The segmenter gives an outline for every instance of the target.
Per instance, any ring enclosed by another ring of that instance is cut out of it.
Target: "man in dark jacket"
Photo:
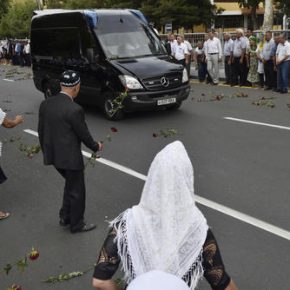
[[[40,104],[38,130],[40,143],[44,158],[44,165],[53,165],[57,170],[65,179],[65,184],[62,207],[60,211],[60,225],[65,226],[70,225],[71,233],[90,231],[97,226],[93,224],[85,224],[84,220],[85,202],[84,162],[81,151],[81,142],[94,152],[102,150],[103,146],[102,142],[95,142],[92,137],[86,125],[84,111],[79,105],[74,102],[74,98],[78,95],[80,87],[80,77],[78,73],[73,71],[65,71],[61,76],[60,85],[61,83],[61,92],[57,95],[47,99]]]

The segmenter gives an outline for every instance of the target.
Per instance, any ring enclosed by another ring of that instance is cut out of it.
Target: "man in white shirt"
[[[189,55],[189,60],[187,66],[186,64],[186,68],[188,75],[189,78],[190,76],[190,69],[191,63],[193,56],[193,50],[192,46],[190,42],[184,39],[184,43],[186,44]]]
[[[274,72],[274,65],[273,60],[271,56],[272,49],[275,47],[275,43],[272,37],[272,32],[268,31],[267,31],[265,35],[265,40],[266,40],[263,46],[262,53],[262,60],[264,64],[265,80],[265,90],[270,90],[274,88],[275,87]]]
[[[246,85],[247,76],[246,65],[246,52],[247,44],[246,39],[243,35],[243,30],[241,29],[237,29],[236,32],[236,39],[234,40],[233,47],[232,68],[232,86],[240,84],[240,86],[242,86]]]
[[[286,40],[286,36],[283,34],[280,35],[280,40],[277,48],[276,55],[276,62],[278,73],[278,80],[277,78],[278,84],[278,91],[283,94],[288,92],[288,81],[290,62],[290,43]]]
[[[30,41],[28,41],[26,45],[24,47],[24,52],[23,50],[24,54],[25,64],[27,66],[31,66],[31,54]]]
[[[184,42],[184,41],[183,37],[179,35],[178,37],[177,35],[177,43],[175,47],[174,46],[175,51],[174,52],[174,56],[178,63],[182,64],[185,68],[189,61],[189,52],[187,46]]]
[[[169,36],[169,40],[171,52],[171,55],[174,56],[176,48],[177,42],[177,41],[174,34],[172,32]]]
[[[219,79],[219,63],[222,59],[222,49],[220,40],[216,37],[214,36],[214,32],[210,31],[208,34],[209,39],[206,41],[205,52],[207,64],[207,69],[213,81],[213,85],[218,85]]]
[[[224,58],[225,56],[224,63],[225,69],[226,83],[224,84],[230,84],[232,83],[231,66],[233,51],[233,41],[229,33],[225,33],[224,36]]]

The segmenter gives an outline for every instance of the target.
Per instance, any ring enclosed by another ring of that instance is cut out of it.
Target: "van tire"
[[[103,104],[103,111],[107,119],[115,121],[120,120],[124,118],[124,111],[121,109],[119,109],[116,113],[112,115],[110,112],[111,108],[112,110],[112,106],[111,102],[114,98],[114,93],[110,91],[105,91],[103,94],[104,101]]]
[[[50,98],[53,94],[52,95],[52,91],[50,87],[48,82],[46,82],[43,87],[44,98],[46,99]]]

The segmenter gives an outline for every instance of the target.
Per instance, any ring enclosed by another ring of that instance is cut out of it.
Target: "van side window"
[[[90,63],[94,63],[97,60],[100,53],[100,50],[99,45],[90,31],[88,31],[84,36],[82,39],[82,51],[83,55],[87,58]]]
[[[32,31],[32,37],[33,45],[32,50],[34,55],[43,56],[61,57],[68,58],[80,58],[80,34],[78,28],[49,28],[47,29],[38,29]]]

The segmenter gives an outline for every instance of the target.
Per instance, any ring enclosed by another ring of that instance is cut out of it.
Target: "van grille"
[[[167,75],[152,78],[144,79],[142,80],[143,84],[147,90],[154,91],[163,90],[168,89],[175,88],[181,85],[182,81],[182,75],[177,73],[174,73],[170,74],[165,74]]]

